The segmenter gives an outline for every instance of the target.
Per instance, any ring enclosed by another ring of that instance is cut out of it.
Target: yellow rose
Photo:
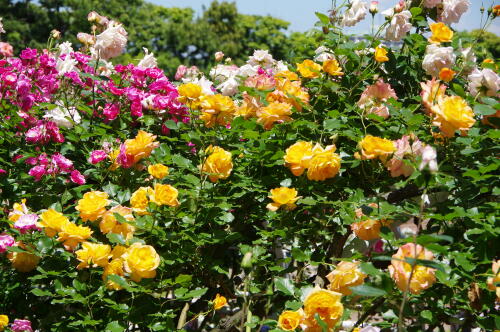
[[[307,59],[301,63],[297,63],[297,69],[303,78],[315,78],[319,77],[321,69],[321,65],[317,64],[311,60]]]
[[[387,156],[393,153],[396,149],[395,143],[393,141],[368,135],[363,138],[359,145],[362,151],[362,159],[372,159],[379,158],[384,162]]]
[[[382,225],[380,221],[372,219],[367,219],[351,224],[351,229],[357,237],[363,240],[367,241],[376,239],[380,238],[380,229]]]
[[[288,70],[284,70],[284,71],[277,72],[274,76],[275,80],[278,82],[282,82],[287,80],[292,81],[299,81],[299,76],[294,72]]]
[[[155,184],[153,193],[150,196],[150,200],[158,205],[166,205],[174,207],[179,205],[179,201],[177,200],[178,194],[178,190],[170,185],[166,184]]]
[[[9,319],[7,315],[0,315],[0,331],[3,331],[5,327],[7,327],[9,323]]]
[[[103,215],[101,220],[99,224],[100,229],[103,234],[111,233],[120,234],[127,238],[127,236],[132,236],[135,229],[134,227],[126,223],[122,224],[116,220],[114,213],[117,213],[124,217],[126,220],[131,221],[135,219],[132,214],[132,210],[133,209],[119,205],[112,208]],[[127,232],[126,234],[122,234],[123,228],[120,226],[127,225],[131,227],[132,229],[131,233]]]
[[[207,127],[212,127],[216,124],[220,125],[225,126],[230,123],[234,115],[236,108],[234,102],[230,97],[219,94],[209,95],[202,98],[200,106],[201,106],[202,113],[199,118],[204,121]]]
[[[307,176],[309,180],[319,181],[323,181],[326,179],[334,177],[339,173],[341,160],[339,155],[335,153],[336,148],[334,145],[330,145],[323,149],[319,144],[315,144],[317,145],[312,149],[312,157],[309,162]]]
[[[38,222],[38,226],[43,228],[47,236],[54,237],[57,233],[61,231],[63,226],[69,222],[68,218],[61,213],[53,209],[49,209],[40,215],[40,222]]]
[[[423,105],[425,106],[425,110],[428,115],[432,112],[432,107],[437,99],[438,100],[445,95],[446,87],[444,84],[440,84],[440,81],[434,78],[424,83],[420,83],[422,88],[421,94],[422,100]]]
[[[412,268],[410,264],[405,262],[405,258],[414,258],[424,260],[433,260],[434,256],[431,252],[419,245],[415,245],[414,243],[407,243],[399,248],[396,254],[393,255],[389,269],[390,274],[397,286],[402,291],[406,291],[409,285],[409,291],[413,294],[419,294],[424,290],[432,286],[436,280],[435,275],[435,269],[420,265],[415,266],[411,281],[409,280]]]
[[[387,56],[388,51],[384,48],[380,46],[377,46],[375,50],[374,57],[376,61],[380,63],[389,61],[389,59]]]
[[[152,165],[149,165],[148,168],[148,173],[154,177],[154,178],[161,179],[165,178],[169,173],[169,168],[166,166],[162,164],[156,164]]]
[[[267,208],[271,211],[275,211],[283,205],[284,205],[286,210],[292,210],[296,208],[296,204],[295,203],[300,197],[297,196],[298,193],[296,189],[284,187],[276,188],[270,191],[271,195],[267,196],[275,202],[267,204]]]
[[[154,278],[156,275],[156,270],[160,263],[160,257],[152,246],[146,245],[137,242],[132,244],[123,255],[124,263],[125,270],[129,273],[131,273],[131,279],[139,283],[142,278]]]
[[[304,315],[302,308],[301,310],[295,311],[285,311],[281,313],[278,319],[278,327],[283,330],[288,331],[295,331],[297,327],[299,327]]]
[[[444,136],[449,137],[454,137],[456,129],[460,131],[462,135],[466,135],[467,131],[473,126],[475,122],[473,109],[468,106],[467,102],[459,96],[448,96],[439,99],[437,104],[432,107],[432,111],[435,115],[433,124],[439,127]]]
[[[331,291],[342,293],[344,295],[351,295],[352,293],[350,287],[362,285],[366,276],[359,268],[360,262],[351,262],[343,261],[338,264],[335,270],[330,273],[326,276],[330,283],[328,287]]]
[[[312,149],[313,147],[311,142],[299,141],[288,148],[284,157],[285,165],[290,168],[291,172],[296,176],[302,175],[305,169],[309,167],[309,162],[312,155]]]
[[[268,106],[260,108],[256,113],[257,117],[257,122],[263,125],[264,129],[268,130],[272,128],[275,122],[281,123],[293,121],[290,116],[292,113],[292,105],[287,103],[277,102],[271,102]]]
[[[192,109],[196,109],[199,108],[200,102],[200,97],[202,97],[202,90],[201,86],[193,83],[189,83],[185,84],[182,84],[177,87],[179,95],[178,101],[185,104]]]
[[[124,276],[123,264],[123,260],[120,258],[113,258],[109,263],[104,269],[102,276],[103,281],[106,283],[106,288],[114,290],[119,290],[123,288],[118,284],[110,280],[108,280],[108,275],[113,275]]]
[[[310,97],[306,89],[303,88],[300,81],[283,80],[276,83],[276,90],[271,93],[267,93],[266,99],[269,103],[276,102],[287,103],[292,105],[299,113],[302,109],[302,104],[308,104]]]
[[[69,222],[63,226],[58,234],[58,241],[63,243],[63,244],[66,249],[71,251],[74,250],[79,243],[82,242],[91,237],[92,231],[89,227],[79,226],[73,223]]]
[[[216,296],[214,300],[213,299],[213,304],[214,310],[218,310],[227,305],[227,299],[223,296],[219,295],[221,294],[216,294]]]
[[[82,199],[78,200],[78,204],[75,209],[78,210],[83,221],[95,221],[103,215],[106,211],[105,207],[109,204],[108,198],[108,194],[104,192],[96,191],[92,191],[84,194]]]
[[[304,324],[311,330],[317,330],[318,324],[315,318],[316,313],[328,326],[328,328],[333,329],[333,328],[343,315],[343,304],[340,302],[342,294],[324,289],[316,288],[304,299],[304,307],[305,319]]]
[[[129,139],[125,141],[125,146],[126,154],[133,156],[134,160],[134,164],[138,162],[142,159],[146,158],[150,156],[153,150],[159,146],[159,142],[155,142],[156,136],[141,130],[140,129],[138,133],[134,139]]]
[[[9,213],[8,218],[8,220],[12,222],[16,222],[22,215],[30,213],[26,205],[26,199],[22,199],[21,203],[14,203],[13,208],[13,210]]]
[[[90,266],[95,267],[99,266],[104,268],[108,263],[108,261],[111,256],[111,247],[108,245],[96,243],[86,242],[82,242],[82,249],[75,251],[77,258],[80,262],[76,268],[79,269],[87,268]]]
[[[329,59],[325,61],[324,60],[322,68],[324,72],[328,73],[329,75],[336,76],[340,76],[344,75],[340,66],[337,60],[333,59]]]
[[[28,251],[22,252],[8,252],[7,257],[11,263],[13,268],[20,272],[29,272],[35,269],[38,264],[40,260],[40,257]],[[19,242],[15,245],[24,250],[29,250],[23,242]]]
[[[231,153],[218,146],[213,147],[209,146],[206,150],[207,153],[211,153],[206,159],[202,167],[202,172],[208,174],[209,178],[212,182],[216,182],[220,179],[225,179],[229,177],[232,171],[233,166]]]
[[[492,265],[492,269],[494,276],[495,277],[489,277],[487,280],[487,286],[489,290],[494,291],[496,292],[497,300],[497,302],[500,302],[500,286],[496,286],[496,284],[500,284],[500,275],[499,271],[500,267],[500,260],[496,260],[498,261],[493,261]]]
[[[121,258],[126,253],[127,249],[127,247],[119,245],[116,245],[112,250],[111,255],[112,259]]]
[[[439,77],[442,81],[449,82],[453,79],[456,73],[456,72],[448,68],[445,67],[440,70]]]
[[[444,42],[451,42],[451,41],[453,37],[453,31],[447,26],[444,23],[441,22],[437,23],[430,24],[430,29],[433,35],[429,38],[428,42],[438,44]]]
[[[153,189],[149,187],[141,187],[135,191],[131,196],[130,200],[130,204],[134,212],[138,214],[139,215],[143,215],[148,214],[147,209],[149,201],[148,198],[149,193],[152,192]]]
[[[254,117],[256,117],[256,112],[263,106],[260,102],[260,99],[257,97],[250,96],[246,91],[242,93],[243,101],[241,105],[237,108],[235,112],[235,116],[241,116],[247,119]]]

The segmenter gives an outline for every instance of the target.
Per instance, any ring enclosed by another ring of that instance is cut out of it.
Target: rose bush
[[[499,177],[499,75],[494,59],[478,63],[471,49],[461,49],[461,40],[454,38],[452,26],[468,8],[468,0],[401,1],[384,13],[388,20],[361,42],[353,42],[341,30],[377,13],[376,2],[355,0],[333,9],[329,16],[319,13],[316,56],[291,65],[277,60],[265,50],[256,50],[241,67],[217,52],[217,65],[205,73],[196,68],[179,67],[175,82],[166,77],[149,51],[136,63],[112,64],[112,58],[126,51],[126,27],[94,12],[89,14],[93,32],[79,34],[80,49],[51,37],[46,50],[24,49],[17,58],[4,51],[0,60],[0,131],[0,174],[2,209],[0,213],[0,330],[170,331],[175,330],[278,331],[431,330],[446,326],[492,330],[499,328],[498,297]],[[499,13],[492,9],[484,21],[485,29]],[[388,47],[383,41],[401,40],[400,47]]]

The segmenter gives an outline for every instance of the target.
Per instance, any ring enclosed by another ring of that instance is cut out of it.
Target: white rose
[[[59,127],[72,128],[75,122],[77,124],[81,123],[81,117],[75,107],[65,107],[62,101],[58,101],[54,103],[58,106],[47,111],[44,117],[56,123]]]
[[[317,62],[324,62],[328,60],[332,60],[335,59],[332,50],[324,46],[319,46],[315,51],[315,55],[314,60]]]
[[[287,65],[282,61],[281,60],[277,62],[276,62],[274,66],[274,68],[275,72],[288,71],[289,69]]]
[[[4,33],[6,32],[3,27],[2,19],[4,18],[0,17],[0,33]]]
[[[477,59],[471,46],[467,48],[459,50],[463,59],[464,63],[463,73],[468,74],[476,68],[476,63]]]
[[[247,62],[249,64],[255,66],[260,66],[266,69],[270,68],[273,64],[274,60],[271,54],[266,50],[255,50],[252,56],[250,56]]]
[[[443,0],[443,10],[440,18],[442,22],[448,25],[454,23],[458,23],[462,15],[469,9],[470,3],[468,0]]]
[[[237,76],[250,77],[257,75],[259,67],[257,66],[252,65],[248,64],[246,64],[242,66],[238,69]]]
[[[234,77],[232,77],[227,80],[218,86],[217,87],[221,92],[223,96],[232,96],[238,92],[239,83],[238,82]]]
[[[368,11],[368,5],[366,2],[359,0],[352,0],[351,4],[349,9],[345,11],[341,23],[342,26],[353,26],[359,22],[364,19]]]
[[[121,24],[111,21],[108,25],[107,29],[100,34],[96,36],[96,42],[94,47],[97,52],[101,58],[106,60],[117,56],[123,53],[125,47],[127,42],[127,33]]]
[[[70,54],[74,52],[71,42],[65,41],[67,42],[64,42],[59,45],[58,46],[59,51],[59,55],[66,54]]]
[[[60,58],[57,59],[56,66],[56,70],[58,71],[59,75],[63,75],[66,73],[76,70],[76,66],[78,62],[74,59],[68,54],[65,54],[65,56],[64,60]]]
[[[399,13],[394,14],[391,19],[390,25],[386,30],[386,39],[390,41],[399,41],[410,31],[412,26],[410,22],[412,16],[409,10],[404,10]],[[389,14],[395,11],[391,11],[387,11],[383,14]],[[392,15],[385,15],[390,17]]]
[[[153,53],[149,53],[148,49],[147,48],[143,48],[145,54],[143,58],[138,64],[138,67],[143,68],[152,68],[157,67],[157,61]]]
[[[456,58],[452,47],[440,47],[435,44],[431,44],[427,46],[425,55],[422,66],[426,73],[434,77],[438,77],[441,69],[446,67],[450,68],[454,65]]]
[[[474,98],[477,94],[484,95],[491,97],[497,96],[500,88],[500,78],[495,72],[490,69],[486,69],[480,70],[476,69],[468,76],[469,84],[469,92]]]
[[[236,66],[232,65],[225,65],[219,64],[211,69],[209,74],[211,78],[215,81],[224,81],[232,77],[236,76],[239,70],[240,69]]]
[[[436,150],[432,147],[428,145],[426,145],[423,149],[422,154],[422,158],[421,162],[419,166],[419,169],[421,172],[424,168],[428,166],[430,171],[433,172],[437,172],[438,168],[437,159],[437,154]]]

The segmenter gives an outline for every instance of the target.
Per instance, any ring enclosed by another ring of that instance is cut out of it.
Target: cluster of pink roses
[[[33,166],[29,171],[28,174],[34,177],[35,181],[39,181],[42,177],[48,175],[65,174],[69,174],[69,179],[74,183],[81,185],[86,183],[85,178],[79,171],[74,168],[73,162],[59,153],[56,153],[49,157],[47,154],[43,153],[35,157],[30,157],[25,160],[26,164]]]

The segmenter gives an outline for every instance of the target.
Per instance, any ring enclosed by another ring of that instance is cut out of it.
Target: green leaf
[[[318,18],[323,24],[327,25],[329,24],[329,20],[328,16],[324,14],[319,12],[315,12],[315,14]]]
[[[372,263],[364,262],[363,261],[360,265],[360,268],[362,272],[368,275],[379,275],[383,274],[380,270],[375,267],[374,267]]]
[[[291,280],[287,278],[279,277],[275,277],[274,280],[275,285],[275,289],[287,295],[292,296],[294,295],[294,286]]]
[[[123,326],[117,321],[113,321],[109,323],[108,323],[104,330],[107,332],[122,332],[126,330],[127,329]]]
[[[124,238],[123,235],[114,233],[108,233],[106,236],[111,243],[116,244],[125,245],[126,243]]]
[[[53,294],[51,292],[37,288],[33,289],[32,288],[31,293],[32,293],[36,296],[40,296],[38,297],[45,296],[53,296]]]
[[[384,296],[388,293],[385,290],[377,288],[365,284],[360,286],[350,287],[350,288],[353,292],[355,294],[363,296]]]
[[[496,110],[493,108],[487,105],[482,104],[478,104],[474,106],[474,112],[477,114],[483,115],[483,116],[487,115],[491,115],[496,113]]]

